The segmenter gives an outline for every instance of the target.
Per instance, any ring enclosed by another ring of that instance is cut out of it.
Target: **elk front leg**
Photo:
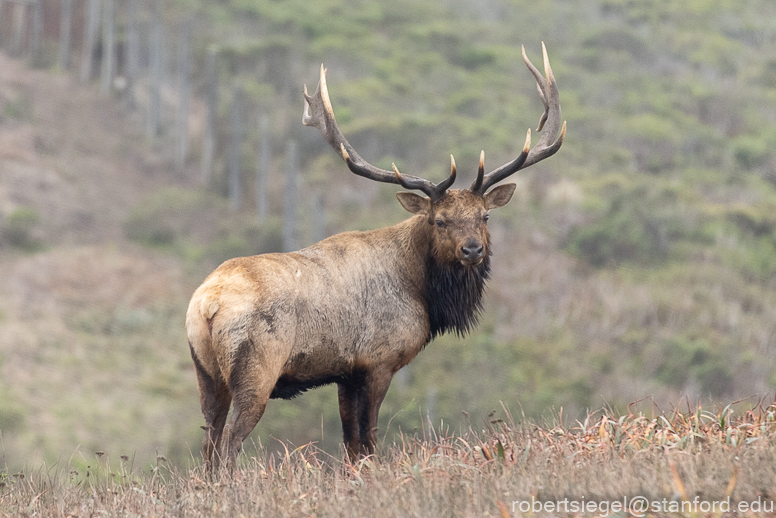
[[[363,453],[367,455],[373,455],[377,444],[378,418],[379,409],[390,385],[392,374],[389,370],[376,369],[367,373],[364,384],[360,392],[358,413],[360,446]]]
[[[360,385],[349,383],[338,383],[338,395],[340,415],[343,432],[343,440],[346,450],[346,456],[348,461],[352,462],[356,460],[359,452],[359,431],[358,414]]]

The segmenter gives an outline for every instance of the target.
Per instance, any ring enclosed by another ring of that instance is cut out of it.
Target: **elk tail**
[[[196,293],[190,303],[186,317],[186,326],[189,343],[193,360],[203,366],[207,372],[216,366],[212,335],[213,329],[213,320],[220,306],[218,301],[206,293]],[[216,373],[208,372],[211,376]]]

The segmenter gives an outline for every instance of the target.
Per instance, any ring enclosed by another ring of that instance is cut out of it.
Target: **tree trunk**
[[[4,0],[0,0],[0,48],[3,44],[3,40],[5,39],[5,35],[3,31],[2,30],[3,24],[2,22],[4,18],[3,13],[4,15],[3,10],[5,6],[5,2]]]
[[[140,46],[139,21],[139,4],[140,0],[127,0],[126,22],[127,28],[127,48],[126,55],[127,55],[125,71],[126,83],[125,98],[127,106],[130,110],[135,110],[137,101],[135,89],[139,77],[140,67]]]
[[[239,209],[242,197],[241,186],[241,177],[240,172],[242,148],[242,127],[243,121],[242,117],[243,103],[243,90],[237,85],[234,90],[231,119],[231,141],[229,163],[229,205],[231,210],[235,211]]]
[[[259,119],[259,144],[256,183],[256,207],[257,221],[262,224],[267,217],[269,210],[267,188],[271,158],[271,151],[268,116],[262,114]]]
[[[205,67],[205,93],[206,115],[202,156],[202,181],[205,186],[211,185],[216,145],[216,130],[218,103],[218,82],[217,59],[217,50],[210,48],[207,53]]]
[[[102,33],[102,57],[101,82],[100,91],[104,96],[110,93],[114,76],[114,66],[115,44],[114,34],[115,32],[115,8],[114,0],[104,0],[104,11]]]
[[[149,95],[149,100],[147,126],[146,131],[148,138],[153,139],[158,136],[161,128],[161,86],[163,69],[163,27],[161,17],[161,8],[159,0],[154,3],[154,13],[149,36],[149,77],[148,81]]]
[[[32,66],[40,66],[42,60],[41,51],[41,47],[43,35],[43,5],[42,0],[37,0],[31,4],[32,12],[32,24],[30,40],[30,50],[29,61]]]
[[[312,215],[311,230],[312,243],[317,243],[325,238],[325,202],[323,193],[319,191],[314,194],[312,202],[312,208],[311,213]]]
[[[93,75],[94,58],[97,41],[97,35],[100,11],[100,0],[88,0],[88,4],[86,12],[86,17],[83,48],[82,47],[80,78],[81,82],[85,83],[91,80]]]
[[[191,44],[193,25],[191,19],[182,23],[180,29],[178,55],[178,83],[179,97],[176,115],[176,142],[175,165],[178,172],[183,171],[188,153],[189,141],[189,110],[191,91]]]
[[[298,205],[297,194],[297,180],[299,165],[297,143],[293,140],[289,140],[287,145],[286,166],[286,182],[284,190],[283,217],[283,243],[285,252],[295,251],[299,249],[298,236],[297,205]]]
[[[22,54],[25,32],[25,24],[27,8],[27,3],[15,3],[14,6],[13,31],[13,37],[11,47],[11,54],[14,56],[19,56]]]
[[[67,70],[70,65],[71,43],[71,35],[73,4],[73,0],[62,0],[62,5],[60,25],[60,40],[57,63],[60,69]]]

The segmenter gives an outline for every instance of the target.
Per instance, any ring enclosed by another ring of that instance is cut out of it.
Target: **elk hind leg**
[[[235,358],[229,385],[233,401],[233,412],[225,427],[224,438],[221,442],[221,456],[230,470],[235,469],[237,456],[241,450],[243,442],[259,422],[264,412],[271,393],[279,376],[279,370],[264,364],[259,360],[260,356],[256,354],[252,341],[248,340],[238,348],[238,353]]]
[[[208,373],[192,350],[192,357],[194,361],[200,395],[201,409],[206,422],[203,443],[203,458],[208,471],[212,470],[219,461],[216,457],[231,401],[231,396],[227,386],[223,379],[216,379]]]

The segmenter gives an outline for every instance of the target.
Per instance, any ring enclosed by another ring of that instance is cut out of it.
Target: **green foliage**
[[[660,359],[654,374],[655,378],[666,385],[682,390],[687,390],[690,384],[697,384],[696,392],[718,398],[727,395],[734,380],[733,365],[719,352],[722,348],[702,338],[682,336],[678,336],[660,344],[658,354]]]
[[[683,239],[703,239],[703,232],[683,210],[676,191],[672,189],[661,189],[642,185],[633,187],[629,186],[613,186],[607,197],[607,206],[602,214],[589,223],[578,226],[572,230],[567,240],[566,249],[595,267],[614,266],[626,263],[634,263],[656,266],[668,258],[674,243]]]
[[[40,213],[35,209],[31,207],[22,207],[17,209],[0,221],[0,239],[11,246],[27,251],[35,251],[40,250],[43,246],[43,242],[39,232],[40,228],[41,218]]]
[[[0,385],[0,415],[0,433],[7,434],[16,433],[24,429],[26,422],[26,411],[23,405],[19,404],[17,398],[11,397],[8,387],[4,385]]]
[[[261,225],[253,224],[246,224],[230,230],[220,237],[207,244],[203,253],[204,257],[217,264],[234,257],[254,255],[262,253],[281,252],[283,248],[282,237],[282,225],[279,218],[272,218]]]
[[[769,204],[751,204],[732,206],[726,211],[727,218],[734,223],[742,231],[757,237],[772,236],[776,239],[776,206]]]
[[[735,139],[733,143],[733,152],[736,163],[741,169],[748,170],[752,170],[764,165],[769,155],[769,146],[768,142],[755,136],[745,135]]]
[[[28,120],[32,118],[32,101],[29,95],[25,91],[12,99],[6,100],[3,104],[3,115],[8,118],[22,120]]]
[[[192,191],[175,188],[167,188],[154,193],[136,206],[130,214],[124,224],[124,229],[128,238],[141,244],[151,247],[167,248],[172,247],[181,236],[192,230],[191,226],[202,212],[210,212],[209,207],[223,205],[223,202],[212,196],[196,191]]]

